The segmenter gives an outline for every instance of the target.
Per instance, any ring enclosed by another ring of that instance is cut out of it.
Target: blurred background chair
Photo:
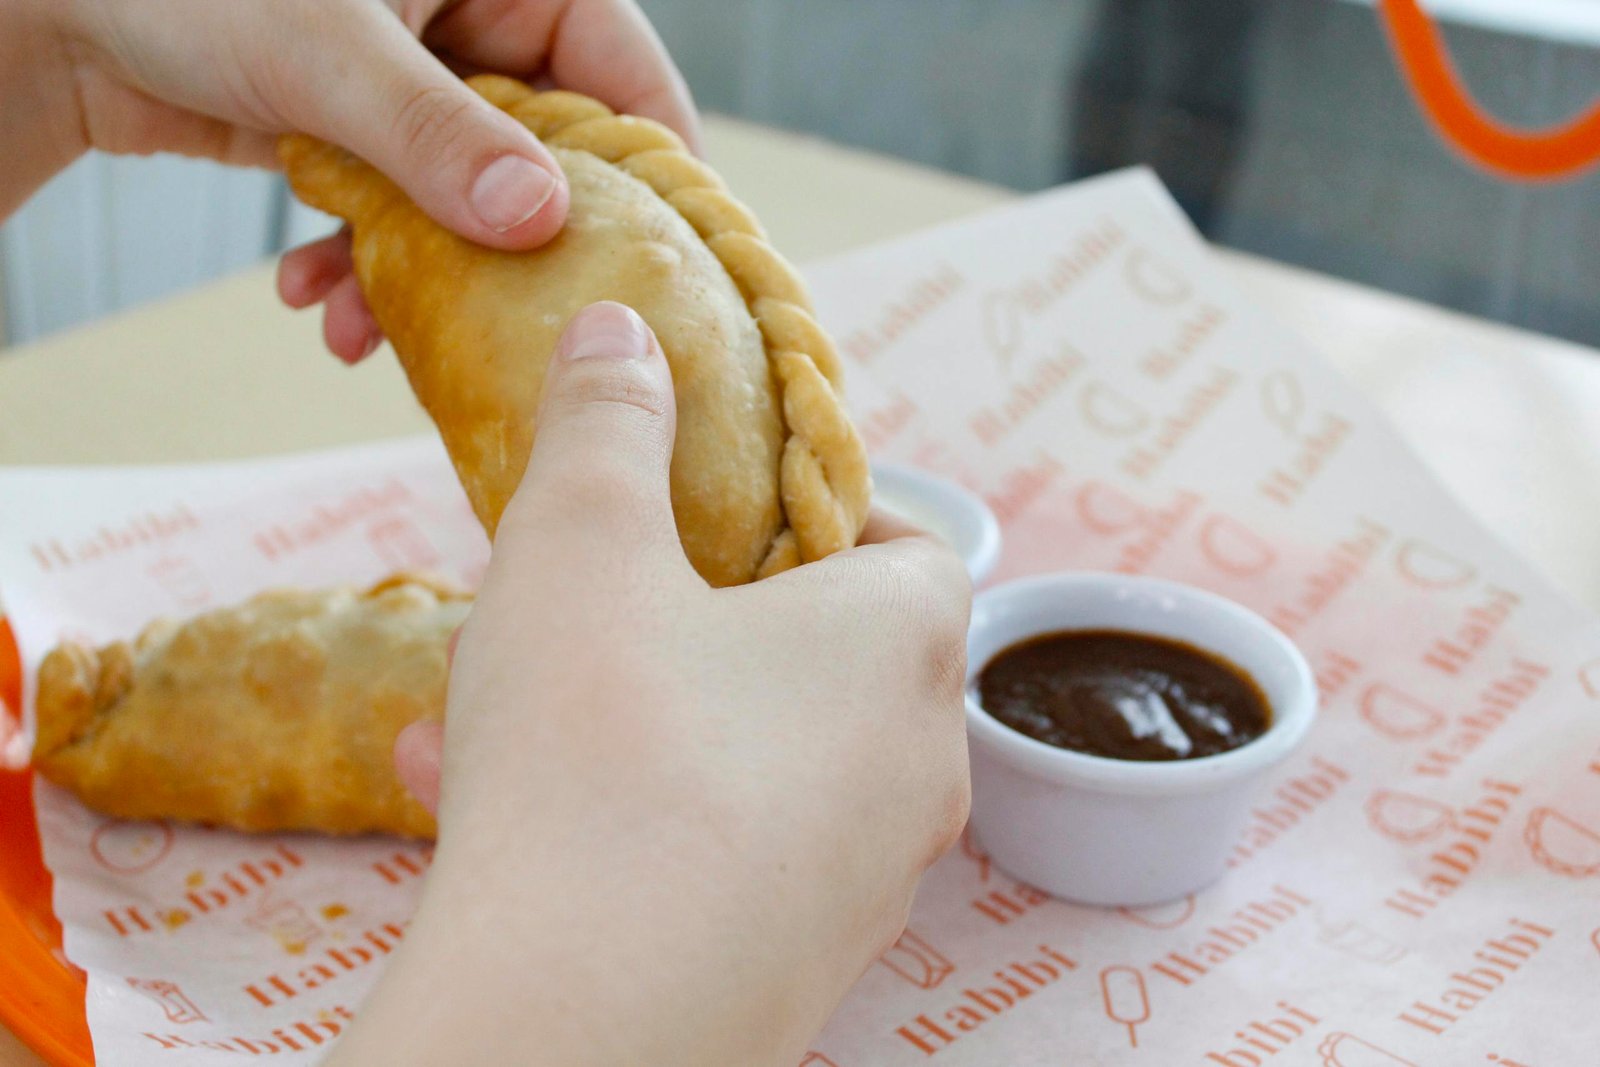
[[[1506,182],[1467,165],[1432,134],[1402,80],[1368,0],[723,0],[642,0],[705,108],[897,156],[1027,191],[1129,165],[1151,165],[1211,240],[1523,326],[1600,346],[1600,172],[1542,185]],[[63,175],[0,232],[0,268],[10,340],[22,340],[237,269],[330,225],[290,202],[277,179],[183,161],[88,159]],[[1555,123],[1589,106],[1600,91],[1600,3],[1595,0],[1423,0],[1443,23],[1454,60],[1478,99],[1500,119],[1526,127]]]

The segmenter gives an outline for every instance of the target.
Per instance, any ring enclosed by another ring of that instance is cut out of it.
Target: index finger
[[[536,0],[496,4],[467,0],[447,10],[424,34],[425,43],[482,68],[526,78],[545,70],[557,86],[591,96],[617,111],[654,119],[676,131],[697,154],[700,149],[699,119],[688,87],[645,15],[632,0],[567,0],[555,4]]]
[[[934,536],[930,531],[917,525],[904,515],[877,504],[871,508],[865,524],[858,539],[858,545],[874,545],[909,538],[930,538]]]

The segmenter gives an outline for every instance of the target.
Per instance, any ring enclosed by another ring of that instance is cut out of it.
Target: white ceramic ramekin
[[[893,512],[945,539],[962,558],[974,585],[981,583],[993,569],[1000,554],[1001,536],[997,518],[980,497],[960,486],[913,467],[894,464],[873,464],[874,504]]]
[[[987,590],[975,599],[969,643],[967,716],[973,776],[972,820],[979,842],[997,865],[1015,877],[1059,897],[1086,904],[1136,906],[1170,900],[1199,889],[1221,876],[1226,855],[1243,829],[1253,797],[1264,776],[1299,744],[1312,724],[1316,705],[1315,681],[1302,654],[1278,629],[1237,603],[1193,587],[1157,579],[1093,573],[1064,573],[1021,579]],[[1061,749],[1027,737],[991,717],[978,703],[974,682],[985,665],[1003,648],[1040,633],[1089,629],[1126,630],[1179,640],[1221,656],[1246,671],[1262,689],[1272,709],[1271,726],[1261,737],[1229,752],[1201,758],[1166,762],[1114,760]]]

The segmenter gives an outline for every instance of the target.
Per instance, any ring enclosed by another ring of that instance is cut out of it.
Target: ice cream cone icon
[[[1531,813],[1525,829],[1524,839],[1535,861],[1554,873],[1573,878],[1583,878],[1600,875],[1600,833],[1549,807],[1540,807]]]
[[[956,970],[950,961],[919,936],[907,929],[895,943],[880,958],[880,962],[907,981],[923,989],[934,989]]]
[[[1366,689],[1360,700],[1360,712],[1363,719],[1379,733],[1396,740],[1412,740],[1426,737],[1437,731],[1447,721],[1444,713],[1411,697],[1386,683],[1376,683]]]
[[[1236,520],[1224,515],[1212,515],[1200,529],[1200,543],[1203,554],[1218,569],[1240,577],[1248,577],[1264,573],[1276,560],[1277,554],[1272,545]]]
[[[1396,565],[1402,577],[1411,583],[1422,588],[1440,590],[1461,587],[1476,578],[1477,570],[1472,564],[1419,539],[1411,539],[1402,544],[1396,554]]]
[[[1374,792],[1364,806],[1370,826],[1380,833],[1397,841],[1411,843],[1431,838],[1454,824],[1454,810],[1439,802],[1407,793],[1380,789]]]
[[[1324,1067],[1418,1067],[1413,1062],[1400,1057],[1347,1033],[1338,1032],[1327,1036],[1318,1049]]]

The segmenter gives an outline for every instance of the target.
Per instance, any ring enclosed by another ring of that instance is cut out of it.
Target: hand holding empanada
[[[567,224],[551,242],[530,252],[507,253],[476,246],[436,224],[376,170],[339,148],[305,137],[285,138],[280,151],[293,188],[306,202],[352,222],[355,267],[368,303],[440,432],[479,518],[492,535],[528,461],[548,356],[575,311],[601,299],[634,307],[656,333],[672,370],[679,412],[671,481],[675,517],[686,554],[705,580],[717,586],[743,583],[852,546],[866,518],[871,486],[864,450],[842,404],[840,361],[795,270],[772,249],[755,219],[669,129],[647,120],[613,114],[595,100],[568,92],[536,92],[509,78],[472,78],[472,86],[543,139],[560,161],[572,191]]]

